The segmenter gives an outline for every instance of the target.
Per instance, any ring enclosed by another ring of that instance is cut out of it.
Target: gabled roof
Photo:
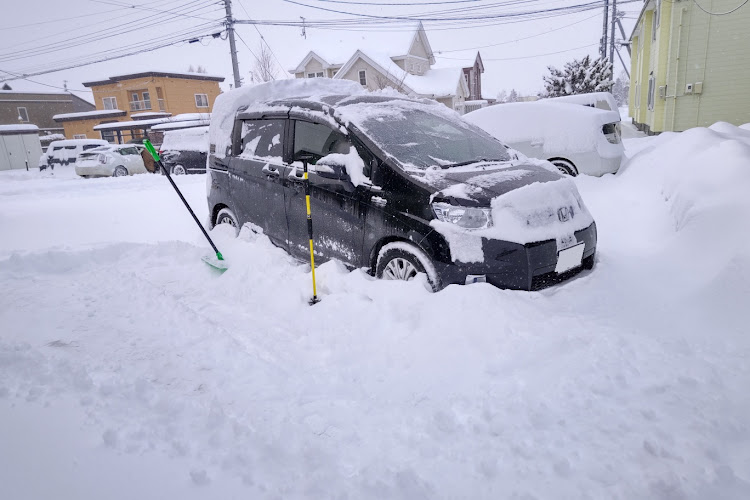
[[[387,55],[368,54],[358,49],[354,54],[338,72],[333,79],[342,79],[358,60],[362,60],[377,70],[392,83],[395,88],[400,88],[407,94],[435,98],[455,96],[460,85],[466,95],[470,93],[461,68],[430,69],[422,75],[409,74],[392,61]]]
[[[430,64],[435,63],[430,44],[423,26],[420,21],[403,30],[395,31],[364,31],[347,32],[331,30],[324,30],[308,29],[308,38],[294,43],[297,49],[296,58],[301,61],[295,68],[289,70],[292,74],[301,72],[313,56],[326,68],[341,66],[351,58],[354,51],[359,50],[368,53],[376,52],[388,54],[392,59],[407,56],[418,34],[430,56]]]

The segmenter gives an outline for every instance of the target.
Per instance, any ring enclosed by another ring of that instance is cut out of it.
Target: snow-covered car
[[[212,225],[227,223],[238,229],[246,223],[300,260],[310,258],[303,166],[308,163],[316,261],[337,260],[352,268],[366,268],[379,278],[409,280],[424,272],[434,291],[450,284],[486,282],[502,288],[533,290],[560,282],[594,265],[597,237],[595,224],[572,181],[547,162],[530,159],[512,160],[505,145],[436,101],[408,99],[396,93],[366,93],[354,82],[274,82],[221,94],[212,115],[207,183],[209,211]]]
[[[529,157],[547,160],[553,164],[564,174],[574,176],[580,174],[599,176],[609,173],[616,173],[620,166],[624,150],[621,139],[620,114],[616,112],[552,99],[534,102],[500,104],[480,109],[464,115],[465,120],[478,126],[497,138],[507,143],[514,149]]]
[[[591,107],[607,111],[618,111],[617,101],[611,93],[607,92],[591,92],[593,93],[580,94],[543,99],[541,102],[559,102],[575,104]]]
[[[124,144],[120,145],[113,145],[101,146],[80,154],[76,160],[75,169],[76,174],[83,177],[91,177],[124,176],[148,172],[141,157],[141,151],[145,149],[142,145],[134,144]]]
[[[48,147],[44,155],[40,159],[39,166],[41,171],[48,167],[53,169],[57,165],[67,165],[75,163],[78,155],[83,152],[88,150],[109,144],[107,141],[94,139],[73,139],[71,140],[60,140],[51,142]]]
[[[170,173],[176,175],[199,173],[205,173],[208,148],[208,126],[165,131],[163,142],[160,149],[160,154],[163,163]]]

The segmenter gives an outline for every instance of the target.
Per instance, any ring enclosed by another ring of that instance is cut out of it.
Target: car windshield
[[[510,157],[505,146],[497,140],[472,125],[415,107],[408,109],[391,109],[391,112],[372,112],[372,108],[358,120],[352,120],[381,148],[407,168],[424,169],[435,166],[446,168],[488,160],[509,161]],[[376,106],[383,109],[387,106]]]

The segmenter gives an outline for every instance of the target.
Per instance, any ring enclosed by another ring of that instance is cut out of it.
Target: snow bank
[[[602,135],[602,125],[620,121],[619,113],[580,106],[574,104],[551,102],[532,102],[528,103],[513,103],[499,104],[474,111],[463,116],[465,120],[478,126],[506,143],[541,142],[544,152],[559,152],[563,151],[576,152],[596,151]]]
[[[310,269],[246,228],[237,239],[229,228],[216,228],[211,235],[231,266],[219,276],[199,260],[211,250],[165,179],[159,175],[82,180],[70,170],[0,172],[0,288],[8,291],[0,305],[0,482],[5,497],[16,499],[252,498],[447,499],[561,499],[746,500],[750,491],[750,395],[748,391],[750,244],[747,237],[747,129],[720,127],[632,140],[625,145],[630,158],[618,175],[574,179],[597,222],[599,237],[596,268],[570,283],[539,292],[509,292],[484,284],[451,287],[431,295],[418,283],[386,282],[330,261],[316,270],[321,303],[310,308]],[[208,216],[203,178],[199,174],[174,179],[202,221]]]
[[[165,132],[162,144],[160,148],[163,151],[173,150],[188,151],[208,152],[208,127],[197,127],[177,130],[173,130]]]
[[[209,134],[209,142],[214,148],[217,157],[223,158],[231,144],[231,134],[234,123],[234,117],[239,107],[262,102],[295,97],[309,97],[334,94],[347,95],[354,95],[364,93],[363,88],[357,82],[319,78],[311,79],[294,79],[264,83],[239,88],[219,95],[214,104]]]

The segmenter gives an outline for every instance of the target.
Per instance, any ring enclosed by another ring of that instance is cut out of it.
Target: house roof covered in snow
[[[413,23],[411,30],[393,31],[348,32],[332,30],[321,30],[309,29],[307,37],[303,42],[298,44],[294,56],[300,63],[294,68],[290,69],[290,73],[298,73],[304,71],[305,67],[310,60],[315,58],[326,68],[343,66],[352,56],[353,52],[360,50],[367,53],[383,53],[392,58],[398,58],[407,56],[416,38],[419,37],[430,55],[430,63],[434,65],[434,57],[422,23]]]
[[[57,114],[53,116],[53,120],[57,122],[61,122],[78,120],[102,118],[118,117],[126,115],[126,111],[117,109],[113,109],[109,110],[97,110],[82,112]]]
[[[200,73],[186,73],[172,72],[146,71],[148,72],[143,72],[114,76],[107,78],[108,79],[86,82],[82,83],[86,87],[88,87],[111,84],[124,80],[129,80],[138,78],[157,77],[162,77],[188,79],[222,82],[225,78],[222,76],[211,75]]]

